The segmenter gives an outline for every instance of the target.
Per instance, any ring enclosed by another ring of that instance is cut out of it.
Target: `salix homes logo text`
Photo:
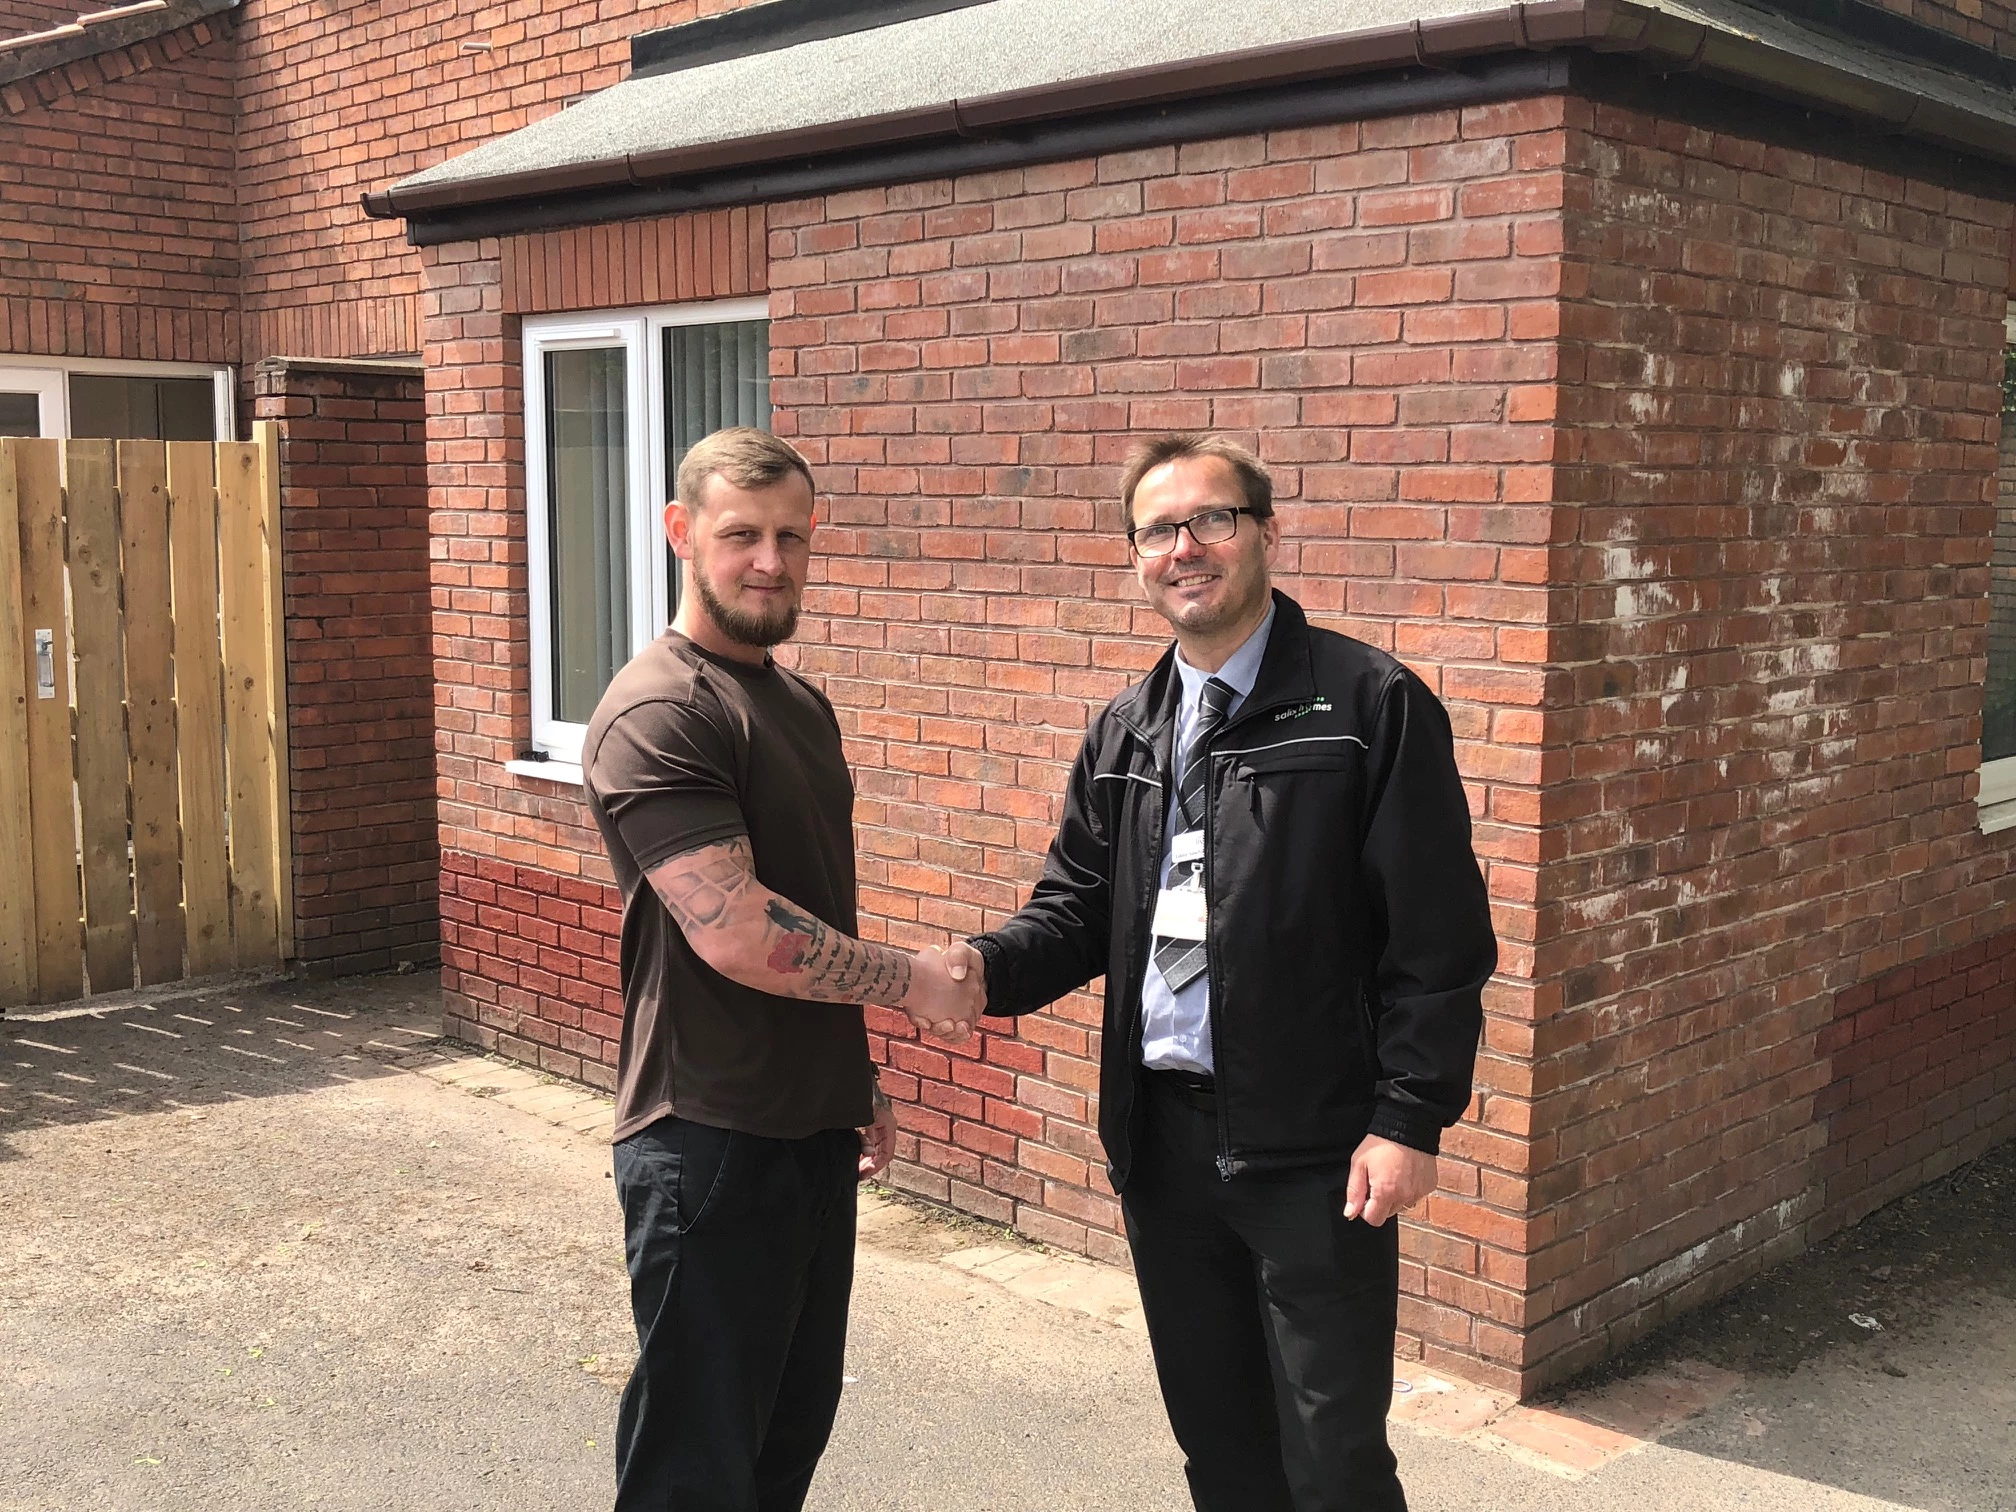
[[[1327,700],[1319,697],[1317,700],[1281,711],[1274,716],[1275,723],[1282,722],[1302,717],[1309,714],[1321,712],[1332,712],[1334,705]]]

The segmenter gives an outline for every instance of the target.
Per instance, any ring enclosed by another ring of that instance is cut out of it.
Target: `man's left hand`
[[[1373,1135],[1367,1135],[1352,1156],[1343,1215],[1378,1227],[1395,1214],[1407,1210],[1430,1194],[1437,1186],[1437,1156]]]
[[[867,1180],[879,1175],[892,1159],[896,1129],[893,1107],[885,1102],[876,1108],[873,1121],[869,1126],[858,1130],[862,1146],[858,1169],[858,1179]]]

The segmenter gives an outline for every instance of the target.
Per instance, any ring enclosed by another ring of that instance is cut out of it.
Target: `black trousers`
[[[627,1256],[640,1356],[620,1402],[616,1439],[617,1512],[799,1512],[827,1440],[839,1402],[854,1253],[859,1136],[847,1129],[796,1140],[767,1139],[666,1117],[614,1146],[614,1175],[625,1218]]]
[[[1392,1392],[1398,1273],[1397,1227],[1393,1220],[1378,1228],[1341,1216],[1347,1172],[1333,1168],[1219,1178],[1216,1103],[1150,1072],[1145,1078],[1142,1137],[1122,1202],[1161,1390],[1198,1512],[1406,1512],[1385,1425]]]

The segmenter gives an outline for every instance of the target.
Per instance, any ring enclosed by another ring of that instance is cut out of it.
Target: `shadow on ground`
[[[2008,1512],[2016,1503],[2016,1143],[2005,1144],[1684,1318],[1572,1384],[1555,1405],[1570,1415],[1630,1382],[1696,1362],[1741,1375],[1741,1384],[1715,1406],[1662,1438],[1664,1447],[1767,1470],[1930,1512]]]
[[[0,1311],[0,1512],[230,1512],[525,1507],[580,1512],[607,1505],[608,1427],[629,1345],[620,1227],[605,1150],[468,1087],[448,1088],[399,1068],[439,1031],[438,983],[421,976],[246,982],[0,1022]]]
[[[431,974],[327,981],[246,980],[224,984],[179,984],[163,991],[125,994],[69,1009],[14,1011],[0,1021],[0,1161],[20,1158],[15,1136],[27,1129],[102,1121],[300,1092],[390,1074],[389,1063],[438,1037],[439,990]]]

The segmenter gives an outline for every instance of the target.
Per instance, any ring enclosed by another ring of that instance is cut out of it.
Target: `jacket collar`
[[[1253,689],[1227,727],[1235,727],[1253,715],[1284,704],[1310,702],[1317,696],[1311,656],[1311,637],[1306,617],[1298,603],[1277,589],[1272,592],[1275,617]],[[1114,715],[1159,752],[1165,754],[1180,705],[1182,683],[1175,665],[1175,647],[1173,642],[1145,678],[1122,694],[1113,705]]]

